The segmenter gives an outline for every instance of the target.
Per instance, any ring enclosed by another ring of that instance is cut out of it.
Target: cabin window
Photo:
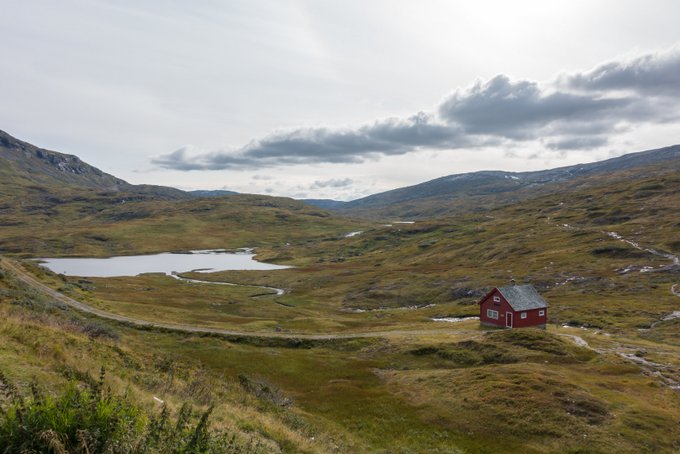
[[[498,320],[499,316],[499,312],[495,310],[489,309],[487,311],[487,316],[488,318]]]
[[[540,316],[544,316],[545,315],[545,311],[544,310],[540,310],[538,315]]]
[[[494,296],[493,298],[493,302],[496,303],[500,303],[500,301],[501,301],[499,296]]]
[[[526,312],[522,312],[521,315],[521,319],[525,319],[527,318],[527,314]]]

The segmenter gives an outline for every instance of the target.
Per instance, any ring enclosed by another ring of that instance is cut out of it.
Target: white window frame
[[[539,311],[538,315],[540,316],[544,316],[545,314],[545,310],[539,310]]]
[[[499,296],[493,296],[493,302],[501,302],[501,300]]]
[[[499,318],[499,311],[498,311],[491,309],[487,309],[487,317],[491,319],[498,320]]]
[[[522,319],[526,319],[527,317],[527,313],[525,312],[521,312],[520,317]]]

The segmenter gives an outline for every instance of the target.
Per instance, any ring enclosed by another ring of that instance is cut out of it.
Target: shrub
[[[4,375],[0,373],[0,378],[9,391],[7,404],[0,408],[0,452],[8,454],[30,452],[91,454],[102,453],[236,453],[264,452],[264,448],[258,443],[243,443],[235,434],[210,430],[209,423],[212,407],[199,415],[194,412],[190,405],[184,404],[177,414],[176,420],[172,422],[169,410],[164,406],[159,415],[148,416],[141,408],[131,403],[127,395],[116,396],[104,388],[104,369],[98,382],[82,387],[75,382],[70,382],[62,393],[55,397],[43,393],[33,384],[30,396],[20,396]]]

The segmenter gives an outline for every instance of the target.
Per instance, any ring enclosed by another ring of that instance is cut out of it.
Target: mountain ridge
[[[452,201],[465,198],[478,200],[481,204],[514,202],[529,195],[520,191],[537,190],[543,191],[557,189],[559,184],[575,180],[581,182],[596,175],[667,164],[667,168],[680,168],[680,144],[666,147],[627,154],[606,160],[536,171],[514,172],[495,170],[485,170],[459,174],[452,174],[424,182],[371,195],[347,202],[334,201],[330,203],[324,200],[321,207],[345,214],[367,217],[406,215],[410,217],[425,217],[440,214],[436,209],[424,207],[419,211],[417,205],[431,204],[450,205]],[[305,202],[319,206],[314,199]]]
[[[4,178],[4,183],[22,187],[40,187],[53,188],[66,186],[73,189],[88,189],[115,193],[124,192],[131,193],[141,196],[165,199],[185,199],[192,198],[189,194],[176,188],[143,184],[139,185],[134,185],[101,170],[83,161],[77,156],[63,153],[42,148],[16,138],[4,131],[0,130],[0,173]]]

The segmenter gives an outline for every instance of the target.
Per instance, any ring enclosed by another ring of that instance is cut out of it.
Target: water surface
[[[123,256],[104,258],[44,258],[40,259],[42,265],[54,272],[69,275],[88,277],[103,277],[134,276],[144,273],[164,273],[170,275],[189,271],[210,272],[233,270],[272,270],[290,268],[285,266],[259,262],[253,259],[254,254],[247,250],[235,253],[222,250],[206,250],[187,253],[163,253],[151,255]]]

